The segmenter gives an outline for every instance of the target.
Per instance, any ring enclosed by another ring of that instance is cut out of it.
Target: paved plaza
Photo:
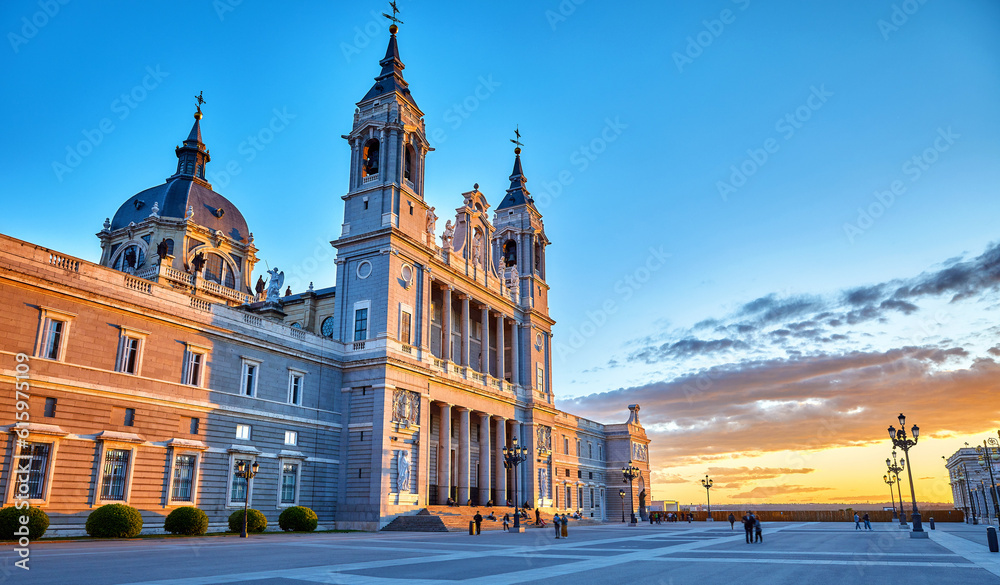
[[[928,540],[914,540],[893,525],[876,524],[873,532],[857,532],[852,524],[806,523],[768,523],[762,544],[747,545],[739,525],[732,531],[727,523],[682,523],[665,525],[571,527],[570,539],[554,540],[552,530],[530,529],[522,534],[486,532],[477,537],[456,533],[349,533],[298,535],[262,535],[243,541],[233,536],[192,538],[36,543],[32,548],[30,573],[11,567],[14,559],[10,549],[3,551],[3,583],[66,584],[196,585],[221,583],[264,584],[324,583],[362,585],[410,585],[470,582],[487,584],[528,583],[609,583],[676,584],[687,583],[813,583],[1000,584],[1000,554],[987,552],[984,526],[939,525]]]

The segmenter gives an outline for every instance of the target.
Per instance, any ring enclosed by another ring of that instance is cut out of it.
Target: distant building
[[[949,473],[949,481],[952,491],[952,499],[954,507],[963,511],[967,522],[983,522],[984,518],[997,519],[998,499],[995,484],[991,489],[992,481],[984,457],[972,447],[963,447],[947,458],[945,463]],[[991,449],[994,480],[1000,480],[1000,452]]]
[[[376,530],[396,517],[451,500],[481,504],[517,499],[532,506],[581,511],[587,516],[615,519],[621,512],[622,467],[631,461],[642,470],[631,495],[642,516],[651,501],[647,437],[639,419],[639,405],[629,405],[627,423],[605,425],[562,412],[554,406],[551,369],[553,321],[548,312],[547,237],[541,215],[529,193],[517,147],[508,188],[493,211],[477,185],[463,195],[438,244],[435,211],[424,202],[424,160],[429,151],[423,117],[404,78],[394,27],[375,83],[357,105],[348,135],[350,176],[341,236],[336,242],[337,285],[287,294],[277,267],[268,281],[250,282],[259,252],[243,214],[205,180],[210,154],[202,139],[200,104],[189,137],[176,150],[178,165],[166,182],[128,198],[100,230],[101,260],[96,264],[0,235],[0,298],[4,326],[2,379],[7,398],[0,405],[6,433],[0,481],[7,506],[19,490],[52,517],[51,534],[80,533],[88,513],[102,504],[121,502],[141,509],[149,532],[161,529],[163,516],[177,506],[196,505],[209,513],[212,529],[223,529],[227,516],[248,501],[275,525],[281,509],[298,504],[314,508],[323,526]],[[502,450],[515,442],[527,448],[528,460],[514,473],[504,467]],[[26,380],[28,421],[14,422],[19,406],[14,384]],[[233,474],[240,462],[260,464],[260,474],[249,483]],[[17,354],[28,355],[24,379],[15,378]],[[276,193],[275,205],[296,205],[297,194]]]

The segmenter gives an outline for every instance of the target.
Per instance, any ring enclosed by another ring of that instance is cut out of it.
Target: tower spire
[[[509,176],[510,185],[503,200],[496,209],[497,211],[515,206],[529,204],[533,206],[534,201],[526,187],[526,178],[523,173],[520,156],[522,143],[518,125],[515,130],[515,138],[509,141],[515,144],[514,152],[515,159],[511,175]]]
[[[176,173],[167,180],[185,177],[201,181],[208,185],[205,179],[205,166],[210,160],[209,152],[202,140],[200,124],[203,115],[201,107],[205,102],[202,91],[195,98],[197,102],[194,117],[195,121],[188,136],[184,141],[182,146],[177,147],[175,151],[178,161]]]
[[[406,68],[400,58],[396,35],[398,31],[398,24],[404,23],[396,17],[399,11],[396,2],[389,2],[392,9],[392,16],[383,12],[383,16],[393,22],[389,27],[390,37],[385,55],[379,63],[382,68],[379,74],[375,79],[375,83],[363,98],[362,102],[382,96],[388,96],[395,93],[415,107],[416,106],[402,72]]]

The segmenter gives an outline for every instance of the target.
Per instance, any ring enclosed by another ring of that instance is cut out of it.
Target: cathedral
[[[405,79],[393,24],[379,74],[354,111],[343,163],[350,166],[340,237],[336,240],[336,284],[299,291],[284,290],[279,268],[252,282],[259,249],[245,217],[205,179],[211,153],[203,140],[200,96],[193,126],[176,153],[177,167],[166,182],[129,197],[97,233],[102,251],[97,264],[6,236],[0,236],[0,294],[5,325],[3,383],[9,398],[2,405],[5,445],[0,480],[8,506],[19,492],[51,516],[50,535],[81,534],[89,511],[108,503],[126,503],[142,511],[147,532],[161,532],[163,517],[176,507],[196,505],[209,515],[211,530],[225,530],[228,515],[246,504],[263,512],[275,528],[282,508],[298,505],[312,507],[324,528],[380,530],[396,519],[442,505],[522,505],[552,511],[576,511],[595,520],[615,520],[633,507],[643,517],[651,499],[647,438],[636,405],[622,405],[619,424],[601,424],[556,409],[552,384],[553,320],[549,313],[546,256],[550,240],[527,186],[520,144],[514,149],[508,190],[488,197],[477,186],[455,198],[455,214],[430,207],[425,200],[425,157],[433,151],[426,137],[424,116]],[[505,464],[505,449],[521,448],[525,461],[512,468]],[[259,473],[250,480],[236,475],[237,466],[258,464]],[[622,468],[631,464],[641,471],[633,483],[623,483]]]

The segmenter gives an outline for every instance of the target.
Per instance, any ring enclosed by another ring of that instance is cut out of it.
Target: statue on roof
[[[432,234],[434,233],[436,225],[436,221],[438,218],[434,212],[436,207],[430,207],[426,213],[426,232]]]
[[[442,247],[450,248],[455,234],[455,228],[450,219],[446,223],[444,232],[442,236]]]
[[[265,281],[262,276],[259,276],[256,284],[254,289],[257,297],[260,301],[262,294],[266,291],[267,285]]]
[[[284,273],[280,271],[276,267],[266,272],[270,275],[265,302],[278,304],[279,300],[281,287],[284,282]]]

